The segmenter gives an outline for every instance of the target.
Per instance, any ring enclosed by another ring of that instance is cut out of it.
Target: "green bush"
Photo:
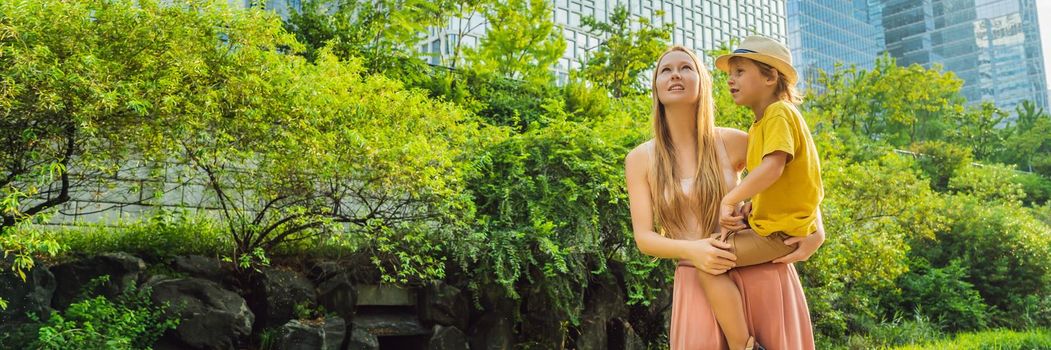
[[[466,86],[470,96],[480,103],[475,113],[492,124],[511,127],[520,132],[530,128],[536,129],[551,122],[547,105],[559,99],[558,91],[550,86],[538,85],[488,74],[479,74],[468,71],[463,74],[463,82]]]
[[[1022,173],[1014,178],[1014,183],[1021,185],[1022,189],[1026,195],[1023,201],[1026,205],[1033,206],[1037,206],[1049,203],[1049,199],[1051,199],[1051,180],[1043,176],[1033,173]]]
[[[966,147],[949,143],[942,141],[931,141],[919,142],[912,145],[911,151],[916,153],[917,165],[927,174],[930,179],[932,188],[939,191],[945,191],[949,186],[949,181],[961,169],[969,165],[973,159],[970,149]]]
[[[920,258],[910,264],[910,271],[898,278],[901,289],[901,300],[894,300],[891,307],[909,310],[928,318],[944,329],[952,331],[983,329],[987,323],[987,308],[978,292],[971,283],[967,282],[968,272],[957,260],[953,260],[945,267],[932,267]]]
[[[1051,226],[1051,202],[1046,203],[1042,206],[1030,208],[1033,216],[1045,224]]]
[[[480,219],[480,230],[487,234],[486,249],[482,257],[484,273],[493,277],[479,279],[493,281],[505,287],[508,295],[517,297],[523,283],[536,284],[550,293],[554,307],[566,315],[575,315],[579,310],[583,289],[587,284],[589,271],[604,267],[606,251],[603,244],[623,247],[629,230],[621,161],[626,151],[623,146],[605,142],[603,137],[590,128],[575,122],[558,122],[546,128],[515,135],[488,150],[479,179],[471,181]]]
[[[179,324],[179,319],[170,319],[165,316],[167,305],[156,306],[150,301],[150,289],[129,289],[112,301],[100,296],[90,298],[73,303],[63,312],[52,312],[48,321],[39,328],[37,340],[33,348],[40,349],[149,349],[166,330],[175,328]],[[92,282],[104,281],[104,277]]]
[[[897,291],[896,281],[908,268],[907,255],[910,249],[907,242],[914,237],[929,237],[946,223],[936,210],[941,203],[940,195],[931,191],[927,183],[914,168],[910,158],[889,154],[878,160],[852,164],[844,161],[831,161],[823,164],[826,196],[822,206],[827,237],[824,246],[807,261],[797,264],[812,313],[816,331],[829,338],[844,340],[849,333],[865,332],[887,314],[880,306],[884,298],[892,297]]]
[[[973,285],[987,305],[992,306],[990,324],[1014,327],[1024,326],[1017,316],[1031,307],[1025,297],[1032,295],[1038,296],[1051,294],[1051,267],[1047,263],[1051,258],[1051,227],[1032,217],[1027,209],[1014,205],[992,204],[969,195],[953,195],[942,210],[950,219],[950,226],[937,234],[936,239],[921,239],[910,243],[915,256],[929,262],[931,266],[944,267],[956,262],[967,274],[966,282]]]
[[[485,233],[484,244],[471,275],[474,284],[491,283],[504,289],[506,295],[528,305],[544,305],[544,317],[565,327],[576,323],[583,308],[584,292],[597,276],[611,273],[607,266],[612,260],[627,267],[624,279],[631,303],[648,303],[656,293],[669,285],[670,269],[665,260],[654,264],[653,259],[641,255],[634,245],[624,187],[623,158],[631,148],[645,140],[648,119],[620,111],[605,118],[582,122],[567,121],[565,116],[552,115],[557,120],[546,127],[514,135],[484,151],[477,179],[470,181],[478,212],[479,222],[476,231]]]
[[[183,212],[161,212],[152,216],[136,221],[43,229],[38,227],[16,230],[12,235],[17,238],[22,237],[28,238],[36,235],[55,242],[63,248],[62,253],[86,255],[120,251],[151,258],[162,258],[194,254],[210,256],[219,256],[228,255],[232,250],[233,245],[229,242],[229,236],[215,220]]]
[[[1023,199],[1027,198],[1027,191],[1018,180],[1022,178],[1012,167],[998,164],[984,165],[966,164],[955,170],[948,182],[947,189],[954,193],[969,195],[988,203],[1010,204],[1014,205],[1022,203]]]

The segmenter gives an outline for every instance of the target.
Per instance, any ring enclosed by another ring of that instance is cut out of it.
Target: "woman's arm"
[[[725,146],[727,155],[734,172],[739,177],[740,173],[744,170],[746,163],[746,158],[748,139],[748,134],[738,129],[723,127],[717,128]]]
[[[694,241],[671,239],[663,236],[653,231],[653,213],[648,180],[648,155],[641,145],[626,156],[625,165],[626,183],[628,191],[630,210],[635,241],[639,250],[644,254],[660,258],[683,259],[689,260],[698,268],[710,274],[720,274],[733,267],[736,257],[728,251],[730,244],[710,239],[694,240]]]

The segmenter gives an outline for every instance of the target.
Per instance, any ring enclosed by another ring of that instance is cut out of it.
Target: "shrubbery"
[[[186,254],[221,255],[249,266],[270,256],[313,254],[365,257],[379,281],[408,285],[453,276],[472,292],[495,286],[527,313],[543,304],[547,321],[564,334],[578,325],[587,289],[602,278],[624,284],[628,304],[645,305],[670,286],[671,263],[642,256],[634,246],[624,189],[623,160],[628,151],[650,137],[651,100],[634,80],[656,60],[622,45],[601,48],[603,57],[639,57],[638,61],[574,71],[562,85],[546,74],[555,42],[541,50],[515,46],[536,61],[519,61],[509,74],[493,66],[501,46],[471,52],[471,62],[487,62],[484,70],[469,64],[450,71],[428,68],[404,54],[423,22],[449,15],[453,10],[434,7],[419,13],[383,8],[380,14],[404,22],[392,32],[379,23],[349,29],[319,13],[293,18],[284,31],[276,16],[254,9],[235,11],[215,7],[185,8],[102,0],[79,3],[46,2],[68,13],[62,32],[48,25],[53,8],[2,5],[0,64],[0,73],[25,89],[0,96],[7,126],[48,115],[41,130],[5,130],[4,139],[26,147],[0,150],[4,166],[29,158],[33,165],[0,174],[19,181],[0,184],[3,251],[15,255],[15,270],[28,268],[32,256],[59,254],[59,244],[75,254],[118,250],[159,257]],[[1017,121],[1001,129],[985,127],[1004,115],[988,106],[966,107],[953,74],[916,66],[902,67],[882,57],[872,70],[841,69],[824,76],[825,94],[811,93],[802,108],[821,150],[826,197],[822,206],[828,238],[821,251],[799,266],[821,348],[833,344],[878,347],[933,341],[946,332],[1051,326],[1051,193],[1045,150],[1051,145],[1046,129],[1051,118],[1040,110],[1019,108]],[[47,209],[33,210],[49,184],[60,184],[70,170],[113,171],[110,163],[131,154],[185,164],[192,178],[208,183],[207,196],[223,209],[216,219],[165,214],[120,228],[92,227],[45,232],[30,224],[46,220]],[[45,346],[139,346],[170,324],[157,318],[156,309],[130,300],[87,299],[47,322],[40,334]],[[753,116],[733,104],[725,89],[725,74],[714,73],[719,125],[746,129]],[[975,344],[1046,344],[1046,332],[1027,333],[977,333],[944,346]],[[86,136],[94,158],[74,158],[53,152],[71,137],[53,124],[88,128],[74,130],[75,142]],[[551,19],[512,17],[540,11],[510,11],[485,1],[478,3],[489,16],[506,16],[522,27],[548,28],[540,37],[549,41],[550,27],[529,25]],[[128,56],[122,42],[158,50]],[[648,27],[650,41],[663,42],[659,27]],[[541,3],[517,1],[511,5],[530,8]],[[386,47],[400,53],[394,57],[378,55]],[[62,124],[64,116],[76,116],[78,124]],[[360,32],[380,37],[361,41]],[[32,153],[42,143],[51,151]]]

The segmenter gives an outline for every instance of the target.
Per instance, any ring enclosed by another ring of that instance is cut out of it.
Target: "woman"
[[[660,56],[653,76],[654,138],[631,151],[625,159],[627,185],[635,240],[641,252],[656,257],[680,260],[675,275],[670,341],[673,350],[726,349],[727,345],[712,312],[712,306],[743,305],[749,330],[767,349],[812,349],[814,345],[808,309],[797,274],[791,262],[805,260],[820,246],[824,238],[823,226],[816,233],[804,238],[785,240],[786,244],[799,244],[795,251],[773,262],[731,270],[736,257],[728,251],[731,246],[708,236],[718,229],[719,200],[737,183],[745,162],[747,135],[739,130],[715,127],[711,76],[695,54],[682,46],[673,46]],[[700,272],[716,275],[728,272],[741,291],[739,298],[709,302],[700,286]]]

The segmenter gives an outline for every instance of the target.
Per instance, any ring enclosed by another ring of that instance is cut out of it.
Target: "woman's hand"
[[[798,243],[798,247],[791,253],[780,258],[773,260],[774,263],[792,263],[800,261],[805,261],[816,252],[823,243],[825,239],[825,234],[823,228],[805,237],[793,237],[789,238],[784,241],[785,245],[790,245]]]
[[[692,246],[688,248],[687,259],[691,261],[696,268],[713,275],[718,275],[724,273],[735,266],[736,256],[729,251],[731,247],[729,243],[723,242],[713,238],[700,239],[702,240],[686,241]]]

